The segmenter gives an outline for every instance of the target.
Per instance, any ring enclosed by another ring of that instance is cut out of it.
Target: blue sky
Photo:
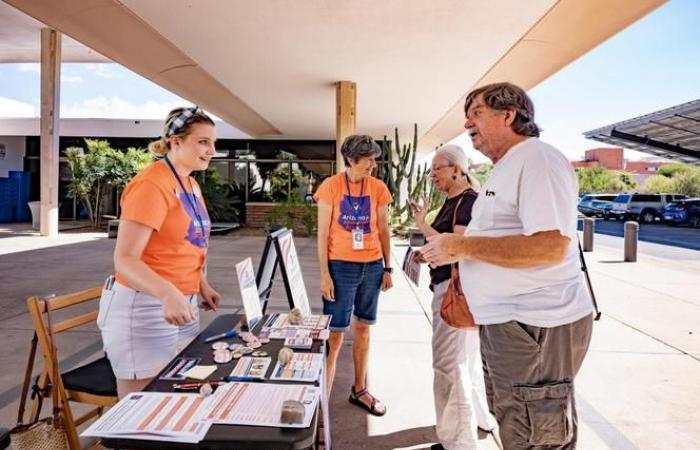
[[[583,139],[581,132],[685,102],[700,98],[700,0],[672,0],[641,20],[611,38],[530,90],[536,109],[536,119],[543,130],[542,139],[556,145],[571,159],[582,157],[585,149],[601,146],[594,141]],[[63,64],[62,70],[61,113],[63,117],[125,117],[162,119],[171,108],[185,101],[117,64]],[[0,117],[32,117],[39,114],[39,68],[37,64],[0,64]],[[471,148],[468,138],[464,134],[453,141],[462,145],[473,159],[481,162],[486,159]],[[636,159],[647,155],[628,151],[626,156]]]

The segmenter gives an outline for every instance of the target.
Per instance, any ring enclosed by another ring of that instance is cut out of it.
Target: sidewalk
[[[622,263],[622,239],[596,235],[595,252],[586,254],[589,270],[604,318],[595,325],[592,345],[577,382],[577,398],[580,420],[580,450],[695,449],[700,441],[700,390],[697,386],[700,374],[700,252],[641,243],[638,263]],[[399,271],[393,276],[395,287],[380,298],[379,322],[373,329],[369,382],[370,390],[389,406],[386,416],[377,419],[347,402],[352,379],[351,335],[341,355],[331,401],[334,449],[425,449],[435,441],[430,346],[429,301],[426,272],[420,289],[413,287]],[[19,390],[32,329],[23,300],[29,295],[72,291],[98,285],[112,270],[112,253],[115,241],[100,233],[65,233],[54,239],[12,235],[0,239],[0,271],[3,275],[3,292],[0,298],[0,368],[0,425],[11,426],[15,420]],[[249,255],[257,268],[265,238],[235,234],[212,238],[209,260],[210,283],[223,295],[222,312],[237,312],[240,308],[240,297],[234,280],[234,264]],[[94,330],[68,335],[60,344],[62,366],[67,368],[94,357],[102,349],[98,332]],[[313,310],[321,311],[315,239],[296,237],[295,241]],[[274,289],[269,311],[288,309],[282,289]],[[394,267],[399,267],[405,248],[394,242]],[[493,450],[497,448],[490,437],[479,442],[479,450]],[[206,312],[201,318],[204,327],[214,315]]]

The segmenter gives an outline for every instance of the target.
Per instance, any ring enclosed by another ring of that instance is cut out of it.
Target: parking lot
[[[653,224],[640,224],[639,231],[639,240],[642,241],[656,243],[694,250],[700,250],[700,229],[694,228],[675,226],[670,226],[660,223]],[[595,232],[601,234],[622,237],[624,232],[624,222],[613,220],[608,221],[602,220],[595,220]],[[582,230],[582,220],[579,220],[579,230]]]

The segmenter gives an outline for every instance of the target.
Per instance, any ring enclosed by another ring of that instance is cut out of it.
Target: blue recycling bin
[[[14,187],[14,194],[15,198],[12,205],[13,211],[13,220],[17,222],[27,222],[31,220],[31,214],[28,205],[30,190],[31,173],[23,171],[9,171],[9,178]]]

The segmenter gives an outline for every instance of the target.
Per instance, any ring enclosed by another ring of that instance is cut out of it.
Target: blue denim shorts
[[[334,286],[335,302],[323,298],[323,313],[332,315],[330,326],[330,331],[345,331],[349,329],[352,314],[361,322],[368,324],[374,324],[376,320],[378,300],[383,276],[383,260],[365,263],[340,261],[329,261],[329,270]]]

